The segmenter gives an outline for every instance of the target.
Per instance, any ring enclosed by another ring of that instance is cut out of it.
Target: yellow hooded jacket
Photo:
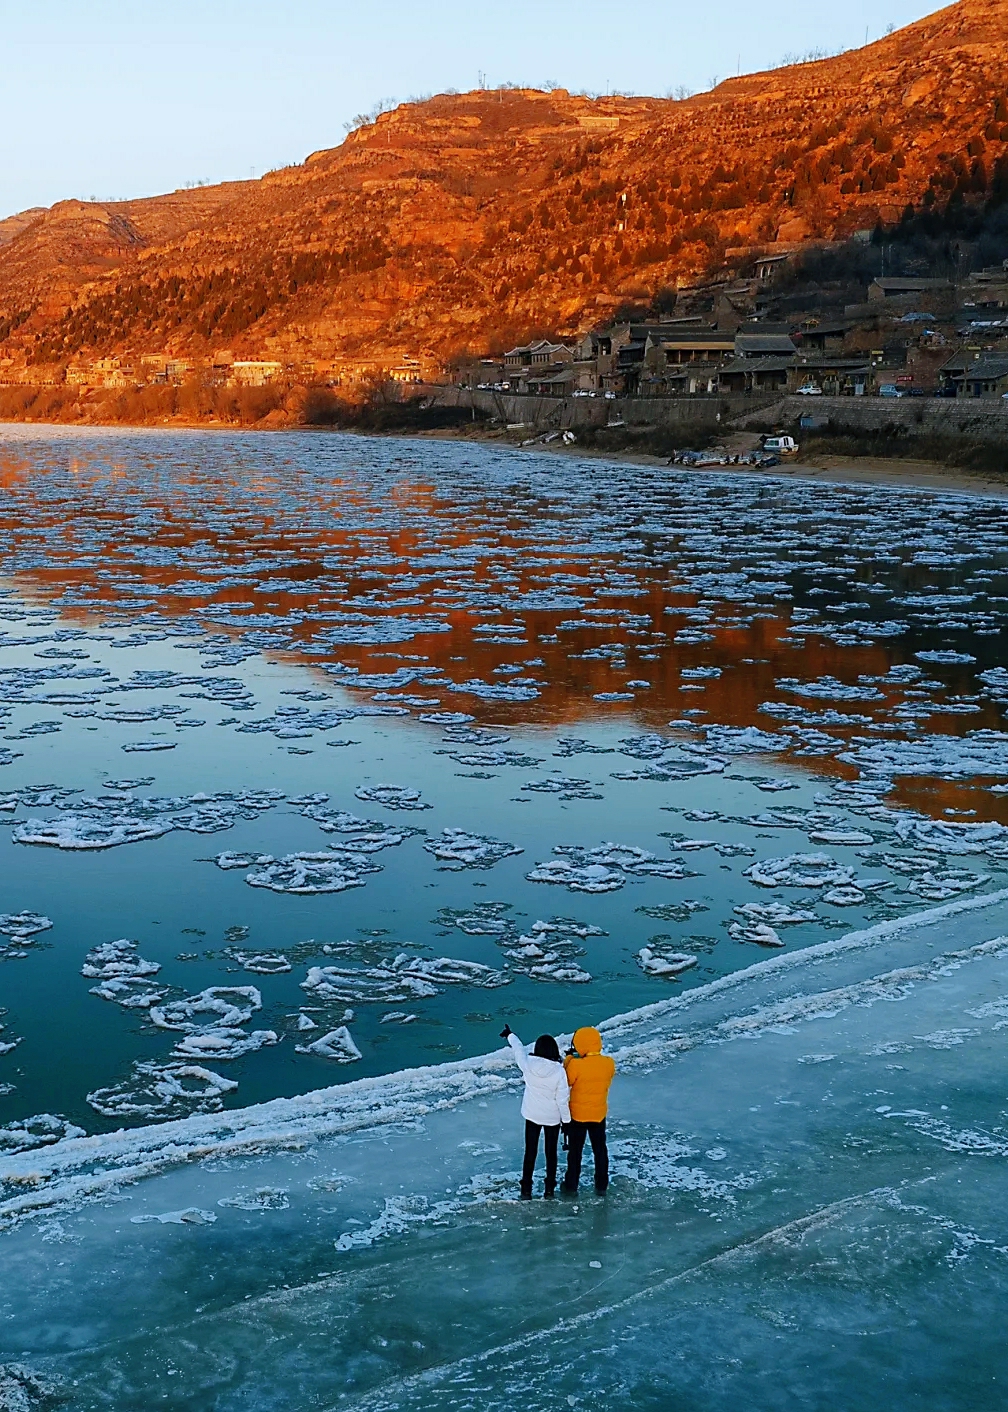
[[[574,1121],[584,1123],[600,1122],[606,1117],[608,1091],[617,1068],[611,1056],[601,1054],[602,1038],[598,1030],[592,1027],[581,1027],[573,1035],[573,1044],[578,1056],[569,1056],[563,1061],[570,1089],[570,1113]]]

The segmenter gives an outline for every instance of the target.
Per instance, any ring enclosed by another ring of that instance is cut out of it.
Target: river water
[[[988,1093],[1005,1007],[999,928],[1008,878],[1008,684],[1003,631],[1008,605],[1008,502],[956,495],[646,468],[456,443],[301,434],[85,433],[6,429],[0,436],[0,1214],[10,1276],[0,1329],[0,1406],[45,1406],[44,1383],[78,1406],[191,1406],[498,1406],[520,1395],[542,1406],[720,1406],[720,1397],[791,1406],[828,1327],[849,1349],[832,1364],[833,1395],[856,1406],[849,1352],[864,1320],[909,1331],[906,1307],[929,1298],[936,1329],[954,1308],[970,1340],[1003,1290],[1004,1089]],[[606,1206],[536,1225],[514,1215],[517,1103],[497,1035],[505,1018],[527,1039],[623,1015],[604,1027],[627,1075],[615,1092],[617,1175]],[[851,1270],[802,1302],[758,1240],[828,1207],[829,1240],[795,1268],[848,1254],[854,1228],[934,1265],[937,1283],[858,1289]],[[925,1369],[918,1333],[888,1334],[891,1406],[910,1405]],[[549,1262],[598,1288],[572,1324],[538,1294]],[[445,1264],[431,1309],[368,1320],[364,1307],[425,1286],[427,1261]],[[993,1345],[944,1406],[964,1406],[1005,1370]],[[952,1084],[948,1053],[971,1075],[968,1114],[929,1101]],[[702,1351],[729,1326],[742,1352],[705,1376]],[[127,1269],[129,1296],[114,1325],[89,1315]],[[477,1231],[513,1299],[468,1265]],[[342,1329],[328,1353],[298,1343],[304,1320]],[[970,1231],[954,1187],[983,1163]],[[624,1351],[626,1377],[591,1360],[598,1339]],[[805,1026],[833,1027],[810,1056],[785,1037]],[[920,1215],[924,1177],[956,1207]],[[781,1386],[761,1383],[762,1341],[780,1363]],[[773,1317],[750,1308],[746,1282],[767,1286]],[[257,1343],[266,1326],[283,1355],[265,1365]],[[893,1036],[877,999],[904,1001]],[[934,1169],[912,1143],[944,1152],[954,1168]],[[28,1293],[44,1265],[49,1313]],[[715,1263],[729,1249],[740,1252],[730,1278]],[[797,1013],[795,995],[832,995]],[[300,1312],[269,1303],[284,1288]]]

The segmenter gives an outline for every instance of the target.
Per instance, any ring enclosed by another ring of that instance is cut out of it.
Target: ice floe
[[[651,876],[677,880],[692,876],[682,865],[674,860],[662,860],[642,848],[611,843],[604,843],[592,849],[563,845],[554,846],[555,858],[537,864],[526,876],[529,881],[563,885],[574,891],[593,893],[615,891],[623,886],[627,878]]]
[[[797,853],[781,857],[764,859],[753,864],[745,870],[745,876],[759,886],[768,888],[787,887],[818,889],[833,886],[848,886],[854,877],[854,868],[838,864],[830,855],[819,853]]]
[[[211,1113],[221,1111],[224,1097],[238,1088],[237,1081],[227,1079],[198,1064],[175,1062],[135,1061],[131,1076],[118,1084],[97,1089],[87,1095],[88,1104],[103,1116],[111,1118],[139,1118],[159,1121],[201,1113]]]
[[[303,852],[286,855],[279,859],[258,859],[244,879],[249,886],[284,894],[305,895],[337,893],[351,888],[364,886],[366,876],[381,871],[380,866],[370,862],[363,856],[343,850],[335,850],[327,852]]]
[[[355,791],[355,797],[364,802],[373,802],[394,810],[421,811],[433,807],[422,800],[420,791],[406,787],[387,784],[370,786],[360,785]]]
[[[5,936],[10,939],[8,944],[0,944],[0,959],[23,959],[28,953],[26,948],[30,946],[37,935],[52,928],[53,924],[50,919],[40,914],[26,911],[14,914],[0,914],[0,938]]]
[[[363,1056],[346,1026],[340,1026],[308,1044],[296,1046],[297,1053],[314,1054],[339,1063],[347,1063],[361,1060]]]
[[[441,863],[452,868],[491,868],[504,858],[522,853],[523,849],[512,844],[457,828],[445,828],[440,838],[428,839],[422,846]]]
[[[652,945],[648,945],[641,948],[636,954],[636,961],[641,970],[646,974],[668,979],[677,979],[685,971],[697,966],[697,957],[691,954],[669,950]]]
[[[44,1112],[27,1119],[17,1120],[0,1127],[0,1155],[7,1155],[53,1145],[65,1139],[83,1137],[85,1133],[83,1129],[62,1118]]]
[[[128,939],[121,939],[94,947],[87,955],[80,973],[86,978],[98,980],[99,984],[91,988],[91,993],[103,999],[117,1003],[126,1008],[147,1010],[164,996],[165,988],[152,989],[149,981],[161,971],[161,964],[147,960],[139,955],[137,941]]]
[[[405,953],[400,954],[382,964],[364,967],[336,966],[311,966],[301,987],[319,1001],[344,1004],[395,1003],[437,996],[444,987],[453,985],[490,989],[509,984],[510,976],[480,963],[443,957],[431,959]]]
[[[239,1210],[252,1213],[285,1210],[289,1209],[290,1202],[287,1190],[268,1186],[263,1186],[250,1191],[243,1191],[229,1197],[220,1198],[217,1202],[218,1207]]]
[[[765,922],[759,921],[741,922],[729,921],[727,925],[728,935],[733,940],[741,942],[748,942],[770,947],[783,947],[785,943],[773,926]],[[860,899],[863,900],[864,894],[859,894]]]

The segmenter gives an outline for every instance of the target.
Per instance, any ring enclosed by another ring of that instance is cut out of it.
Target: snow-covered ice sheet
[[[507,1054],[356,1083],[268,1106],[99,1138],[75,1138],[0,1160],[5,1281],[0,1289],[0,1358],[68,1392],[75,1407],[101,1407],[111,1386],[121,1407],[165,1399],[177,1405],[362,1408],[657,1407],[684,1402],[708,1407],[816,1405],[914,1407],[924,1389],[941,1387],[946,1407],[993,1406],[1008,1359],[997,1315],[1008,1290],[1008,1178],[1002,1030],[1008,1010],[1008,896],[980,905],[962,902],[766,962],[601,1026],[619,1067],[609,1121],[612,1182],[604,1202],[583,1186],[578,1199],[516,1201],[521,1148],[518,1079]]]

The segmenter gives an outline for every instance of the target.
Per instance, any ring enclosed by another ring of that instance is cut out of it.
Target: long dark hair
[[[533,1054],[538,1057],[542,1057],[555,1062],[560,1063],[560,1052],[555,1038],[547,1033],[538,1037],[534,1045]]]

